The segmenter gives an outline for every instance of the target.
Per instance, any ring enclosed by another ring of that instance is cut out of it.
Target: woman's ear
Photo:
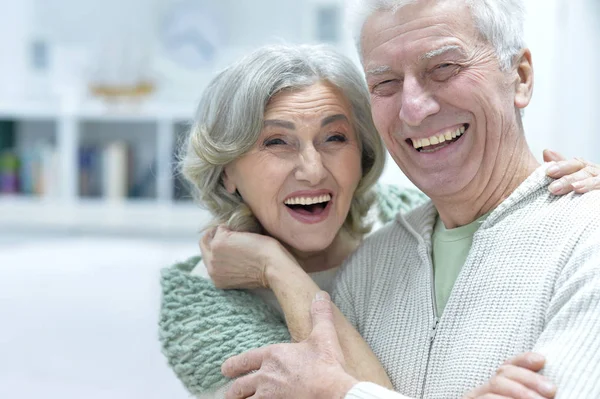
[[[522,109],[528,105],[532,97],[534,81],[534,77],[531,53],[529,49],[524,49],[516,63],[516,71],[518,75],[518,78],[516,86],[514,103],[517,108]]]
[[[230,174],[229,167],[225,167],[222,173],[222,178],[223,184],[226,190],[231,194],[232,194],[236,193],[237,189],[237,188],[233,180],[230,176]]]

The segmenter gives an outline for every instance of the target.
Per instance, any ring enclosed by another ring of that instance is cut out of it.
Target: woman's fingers
[[[559,153],[549,149],[545,149],[543,152],[543,158],[544,162],[554,162],[563,161],[567,159],[564,157]]]
[[[557,388],[555,384],[545,377],[531,370],[513,365],[506,364],[498,368],[497,375],[501,375],[515,382],[516,382],[546,398],[552,398],[555,396]]]
[[[533,371],[539,371],[544,367],[545,363],[545,357],[540,354],[533,352],[524,352],[513,357],[507,360],[503,365],[511,365],[524,368]]]

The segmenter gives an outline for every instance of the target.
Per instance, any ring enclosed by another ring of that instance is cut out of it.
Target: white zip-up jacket
[[[367,239],[342,269],[334,284],[333,300],[366,340],[384,366],[398,394],[368,383],[358,383],[345,398],[458,398],[471,389],[487,381],[505,360],[519,353],[532,350],[545,356],[547,361],[543,373],[559,386],[557,398],[600,398],[600,192],[554,196],[546,190],[551,179],[545,176],[545,166],[541,166],[508,198],[490,214],[474,236],[471,251],[456,281],[442,316],[436,315],[433,285],[432,246],[431,238],[437,212],[430,202],[383,228]]]

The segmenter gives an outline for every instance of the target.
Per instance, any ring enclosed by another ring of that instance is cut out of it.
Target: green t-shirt
[[[470,224],[451,229],[447,229],[439,217],[437,218],[432,238],[433,244],[433,259],[435,292],[438,317],[442,314],[451,293],[453,286],[468,255],[471,248],[474,234],[485,220],[489,213],[482,216]]]

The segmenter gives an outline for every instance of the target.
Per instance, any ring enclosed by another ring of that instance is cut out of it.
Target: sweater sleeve
[[[548,308],[545,327],[533,350],[546,356],[546,365],[542,373],[558,385],[557,399],[570,398],[600,398],[600,243],[600,231],[596,231],[583,245],[579,245],[564,268],[555,286],[555,291]]]
[[[387,389],[376,384],[371,383],[367,382],[360,382],[353,387],[345,396],[345,399],[411,399],[407,397],[396,392],[391,391]]]
[[[172,369],[191,394],[196,395],[218,392],[230,381],[221,374],[220,369],[223,362],[230,357],[252,349],[275,343],[290,342],[290,337],[284,322],[278,314],[259,298],[247,292],[239,290],[218,290],[210,280],[189,274],[200,260],[199,256],[162,270],[161,280],[162,298],[159,322],[159,337],[162,347],[162,351]]]

